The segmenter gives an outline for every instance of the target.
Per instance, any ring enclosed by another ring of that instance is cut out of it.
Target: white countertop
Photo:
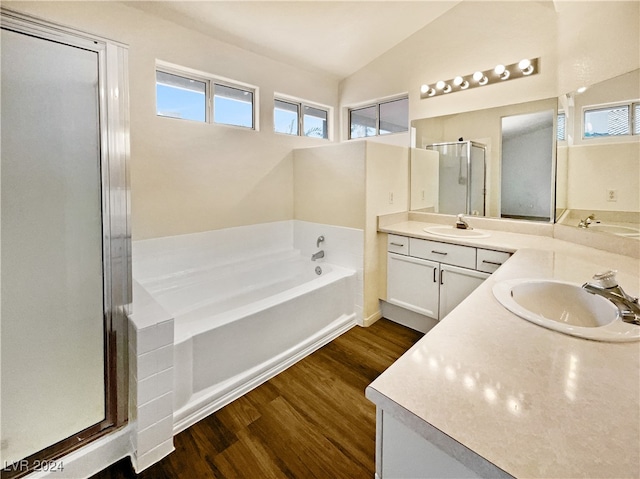
[[[497,281],[519,278],[544,278],[583,283],[595,273],[607,269],[616,269],[621,287],[636,297],[640,291],[640,261],[635,259],[547,237],[492,231],[489,238],[460,240],[433,236],[423,231],[426,223],[408,221],[382,227],[380,231],[441,241],[516,252],[506,263],[367,388],[367,396],[386,411],[399,417],[418,432],[435,428],[443,433],[441,441],[454,443],[449,448],[462,463],[473,463],[480,456],[512,476],[520,478],[640,478],[640,343],[610,343],[587,340],[548,330],[517,317],[501,306],[493,296],[492,287]]]

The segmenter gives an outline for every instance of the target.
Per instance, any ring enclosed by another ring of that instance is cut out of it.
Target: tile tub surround
[[[515,252],[513,256],[450,314],[367,388],[367,395],[377,406],[444,450],[482,477],[494,477],[489,471],[498,469],[514,477],[565,477],[638,478],[640,472],[640,343],[606,343],[577,338],[548,330],[517,317],[501,306],[493,296],[492,287],[497,281],[521,278],[543,278],[582,283],[596,272],[606,269],[618,269],[618,280],[628,293],[637,296],[640,291],[640,260],[548,237],[493,231],[491,237],[463,243]],[[405,221],[381,226],[382,231],[434,239],[422,230],[426,223]]]
[[[129,317],[129,418],[131,425],[130,439],[132,454],[132,462],[136,472],[142,471],[174,450],[173,441],[173,357],[174,325],[173,320],[168,314],[148,293],[140,284],[134,281],[132,313]]]

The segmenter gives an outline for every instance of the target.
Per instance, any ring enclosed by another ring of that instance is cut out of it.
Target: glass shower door
[[[103,279],[103,209],[101,175],[98,53],[4,29],[1,33],[1,117],[2,121],[1,196],[1,420],[0,427],[3,468],[80,432],[105,420],[105,297]]]

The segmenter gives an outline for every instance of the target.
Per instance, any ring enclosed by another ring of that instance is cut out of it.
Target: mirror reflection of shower
[[[424,149],[438,152],[438,196],[434,211],[438,213],[451,214],[463,213],[468,215],[485,216],[486,194],[486,146],[480,143],[469,141],[458,141],[456,142],[429,144]]]

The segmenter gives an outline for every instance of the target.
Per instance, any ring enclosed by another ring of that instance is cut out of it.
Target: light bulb
[[[429,90],[430,89],[429,85],[425,84],[424,83],[421,87],[421,92],[422,94],[426,94]]]
[[[522,59],[518,64],[518,68],[522,71],[523,75],[529,75],[534,72],[533,71],[533,67],[530,60],[528,59]]]
[[[498,75],[502,75],[505,71],[505,66],[501,64],[500,64],[495,67],[494,72]]]
[[[444,93],[448,93],[452,91],[452,89],[451,85],[447,84],[446,85],[443,90]]]
[[[473,78],[476,82],[480,82],[484,76],[482,72],[478,71],[477,71],[473,74]]]
[[[460,86],[463,82],[463,78],[460,76],[456,76],[454,80],[453,79],[453,84],[456,86]]]
[[[436,83],[436,89],[441,90],[445,88],[445,82],[441,80]]]

